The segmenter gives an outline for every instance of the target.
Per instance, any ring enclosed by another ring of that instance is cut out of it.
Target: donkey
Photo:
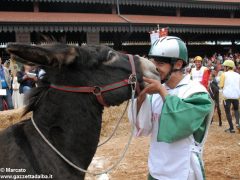
[[[40,134],[42,133],[47,140],[63,155],[71,162],[83,169],[87,169],[96,151],[100,136],[102,117],[104,106],[112,106],[119,105],[126,100],[130,99],[132,90],[138,87],[141,91],[145,86],[142,76],[158,79],[159,77],[155,67],[151,61],[137,56],[133,56],[120,53],[106,46],[69,46],[65,44],[55,44],[40,46],[36,46],[18,43],[11,43],[7,46],[7,50],[14,59],[23,63],[40,66],[46,72],[43,78],[39,79],[38,86],[30,91],[28,100],[28,104],[25,109],[24,114],[32,111],[32,117],[14,125],[0,132],[0,167],[9,172],[0,173],[0,175],[10,173],[24,175],[47,175],[51,174],[53,179],[69,179],[73,180],[78,179],[84,179],[85,173],[77,170],[64,161],[45,141]],[[38,132],[36,126],[41,131]],[[23,172],[18,172],[20,168]]]

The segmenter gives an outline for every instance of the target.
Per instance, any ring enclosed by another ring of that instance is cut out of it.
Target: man
[[[215,106],[214,110],[217,109],[218,116],[219,120],[219,126],[222,126],[221,112],[219,100],[219,88],[216,78],[216,74],[215,70],[213,70],[210,75],[209,91],[209,93],[215,104]],[[212,120],[213,122],[213,119]]]
[[[2,65],[2,60],[0,56],[0,81],[1,79],[0,88],[1,91],[0,96],[0,111],[2,111],[7,108],[8,109],[13,109],[13,106],[11,92],[11,77],[7,68]],[[5,103],[4,105],[5,102],[7,107],[5,107]]]
[[[203,66],[202,64],[202,60],[203,60],[201,56],[197,56],[194,58],[195,68],[192,68],[191,73],[191,78],[193,81],[197,81],[201,83],[207,90],[208,88],[208,84],[210,73],[209,69],[208,68]]]
[[[151,134],[151,140],[148,163],[149,169],[149,180],[163,179],[164,180],[183,180],[204,179],[202,156],[202,148],[211,119],[213,110],[213,105],[206,89],[200,83],[190,80],[190,76],[184,74],[184,68],[188,63],[187,49],[185,43],[179,38],[170,36],[160,38],[155,41],[150,50],[149,55],[153,59],[161,78],[161,82],[153,79],[143,78],[148,85],[140,94],[137,100],[133,101],[133,106],[130,105],[129,112],[129,119],[134,126],[135,135],[141,136]],[[150,94],[150,96],[145,94]]]
[[[223,92],[224,103],[224,107],[227,119],[230,127],[228,128],[230,129],[226,129],[225,132],[235,133],[234,127],[232,122],[231,109],[230,110],[231,104],[233,105],[234,113],[236,120],[236,125],[238,129],[239,127],[239,108],[240,88],[240,75],[237,73],[233,71],[233,70],[235,66],[234,62],[231,60],[225,60],[223,64],[225,72],[221,74],[219,86],[223,89],[222,94]]]

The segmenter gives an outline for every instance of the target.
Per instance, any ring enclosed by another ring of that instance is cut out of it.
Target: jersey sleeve
[[[222,88],[224,87],[225,75],[223,72],[220,77],[219,87]]]
[[[159,125],[157,139],[160,142],[165,142],[170,143],[181,139],[187,137],[192,134],[194,134],[195,140],[199,142],[202,140],[206,127],[206,118],[212,109],[212,103],[207,93],[197,93],[188,98],[182,99],[176,96],[172,96],[168,95],[165,100],[162,111],[159,121]]]
[[[208,84],[210,75],[210,71],[207,67],[204,71],[201,83],[207,90],[208,88]]]
[[[143,102],[138,112],[137,111],[137,99],[134,99],[136,100],[130,102],[128,109],[128,118],[133,127],[133,131],[134,136],[147,136],[151,133],[153,125],[152,126],[152,122],[151,103],[151,97],[149,96],[147,96]]]

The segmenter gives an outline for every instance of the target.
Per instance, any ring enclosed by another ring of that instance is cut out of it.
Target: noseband
[[[126,86],[130,85],[132,89],[132,90],[136,90],[139,95],[140,89],[139,84],[137,80],[136,70],[133,57],[132,55],[128,54],[128,59],[131,66],[132,73],[131,74],[128,78],[121,81],[106,85],[102,86],[64,86],[52,84],[51,83],[50,87],[59,90],[69,92],[90,93],[93,93],[96,97],[99,103],[104,106],[109,107],[109,105],[105,103],[103,96],[102,96],[104,92],[110,91]]]

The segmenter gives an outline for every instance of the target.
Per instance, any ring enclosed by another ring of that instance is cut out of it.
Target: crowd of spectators
[[[0,78],[1,82],[0,87],[0,111],[12,109],[22,108],[25,104],[24,100],[24,96],[26,96],[30,89],[36,86],[36,83],[38,79],[38,73],[39,69],[37,67],[25,65],[21,65],[21,67],[17,64],[10,60],[7,60],[3,63],[0,56]]]
[[[232,120],[232,115],[233,113],[236,120],[236,128],[240,129],[239,122],[239,109],[240,87],[240,53],[232,53],[230,52],[222,56],[220,53],[214,53],[211,57],[203,56],[203,59],[200,55],[190,59],[190,63],[186,69],[186,73],[190,75],[192,79],[200,82],[206,87],[215,103],[215,109],[217,109],[218,116],[219,120],[219,126],[222,126],[222,115],[220,107],[221,103],[223,105],[225,112],[226,118],[229,124],[229,129],[226,129],[225,132],[235,133],[234,126]],[[220,100],[219,94],[221,94],[222,99]]]
[[[228,52],[230,53],[223,54],[219,53],[215,53],[211,56],[202,55],[203,59],[202,65],[211,69],[214,69],[218,73],[219,71],[223,71],[223,69],[222,65],[225,60],[233,60],[235,64],[235,68],[234,71],[240,73],[240,53],[234,53]],[[193,64],[194,58],[190,58],[190,62],[188,67],[194,67],[194,62]]]

